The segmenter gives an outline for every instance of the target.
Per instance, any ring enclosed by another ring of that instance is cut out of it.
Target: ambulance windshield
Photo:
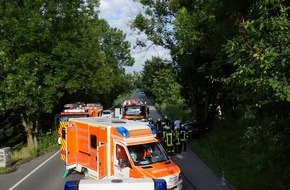
[[[131,157],[133,161],[136,166],[140,166],[144,165],[153,164],[159,162],[167,161],[169,159],[164,150],[160,144],[156,142],[152,143],[144,144],[128,146],[128,149]]]

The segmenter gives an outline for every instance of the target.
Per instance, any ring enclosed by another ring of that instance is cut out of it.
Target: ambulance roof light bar
[[[152,134],[156,134],[157,133],[157,129],[156,128],[153,124],[148,124],[148,125],[151,129],[152,130]]]
[[[137,189],[144,190],[167,190],[166,180],[162,179],[152,179],[154,180],[147,178],[141,178],[139,179],[120,179],[104,180],[106,179],[100,180],[87,180],[89,179],[74,181],[66,181],[64,190],[105,190],[109,188],[111,190],[125,190],[123,189],[130,190],[134,190],[136,189],[136,185],[140,185],[137,187],[141,187]]]
[[[120,127],[116,127],[118,133],[124,137],[126,138],[130,137],[129,131],[124,127],[122,126],[118,126]]]

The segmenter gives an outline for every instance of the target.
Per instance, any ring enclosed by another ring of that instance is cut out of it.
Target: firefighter
[[[164,132],[165,136],[164,142],[165,148],[166,150],[169,155],[174,155],[174,146],[173,135],[174,135],[172,130],[171,130],[170,126],[165,125],[164,128],[165,134]]]
[[[180,128],[179,126],[175,126],[174,129],[174,140],[175,138],[174,143],[175,153],[178,154],[181,152],[181,148],[180,137]]]
[[[181,152],[183,148],[185,152],[186,150],[186,144],[188,140],[188,132],[187,128],[183,125],[181,125],[180,132],[180,142],[181,146],[180,144]]]
[[[171,125],[171,121],[167,118],[169,117],[165,116],[162,122],[166,123],[164,124],[170,127]]]
[[[155,124],[155,125],[157,129],[157,139],[162,139],[162,123],[160,118],[158,118]]]
[[[162,121],[161,124],[161,130],[162,128],[161,133],[161,143],[164,147],[165,145],[166,132],[165,128],[166,124],[165,126],[165,122]]]

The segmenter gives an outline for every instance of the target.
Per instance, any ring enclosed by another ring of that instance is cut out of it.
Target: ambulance
[[[89,177],[97,179],[137,179],[141,178],[164,179],[166,182],[168,190],[178,190],[182,189],[182,181],[179,167],[172,161],[156,138],[156,128],[151,124],[141,121],[127,120],[115,118],[90,117],[86,118],[73,118],[69,119],[69,123],[66,129],[66,169],[67,173],[74,171],[84,174],[85,177]]]

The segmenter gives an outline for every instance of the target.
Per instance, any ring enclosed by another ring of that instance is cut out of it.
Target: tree
[[[152,59],[150,60],[146,60],[142,74],[142,82],[143,86],[142,87],[145,93],[149,96],[155,98],[157,97],[153,95],[152,90],[153,81],[155,76],[157,76],[157,72],[161,70],[165,67],[168,69],[169,65],[165,65],[163,60],[159,57],[152,57]]]
[[[247,150],[253,154],[247,157],[248,161],[257,165],[255,169],[276,177],[265,183],[272,189],[289,189],[289,177],[290,168],[288,159],[290,148],[289,133],[290,135],[289,120],[290,94],[289,75],[290,77],[290,52],[289,43],[290,37],[289,33],[290,25],[289,16],[288,12],[290,7],[286,1],[275,0],[273,1],[260,1],[250,15],[248,19],[241,20],[239,23],[239,34],[225,45],[224,49],[228,56],[228,62],[232,64],[235,69],[233,73],[228,77],[224,78],[224,82],[230,90],[232,96],[237,98],[242,104],[253,112],[256,122],[247,128],[244,138]]]
[[[181,103],[182,103],[183,100],[179,96],[181,88],[176,79],[176,75],[173,70],[168,64],[164,63],[161,58],[157,57],[153,57],[151,60],[147,60],[144,67],[143,74],[143,87],[145,90],[146,94],[149,94],[154,97],[155,101],[159,103],[164,103],[177,105]]]
[[[281,1],[273,1],[276,3],[260,3],[259,17],[247,20],[243,20],[240,24],[240,28],[239,35],[231,40],[230,39],[225,47],[228,57],[228,61],[230,61],[236,69],[229,77],[224,80],[226,83],[231,85],[234,96],[247,103],[261,106],[261,105],[276,101],[290,101],[290,89],[289,80],[290,72],[289,59],[290,49],[287,44],[289,43],[289,32],[290,26],[289,17],[287,13],[288,8],[282,5]],[[239,93],[241,89],[244,93]]]
[[[98,15],[95,9],[98,5],[99,1],[53,1],[45,2],[41,0],[32,1],[26,0],[21,1],[9,1],[0,3],[0,22],[1,26],[0,35],[0,61],[1,83],[0,90],[1,94],[0,105],[2,113],[18,113],[21,120],[21,125],[25,128],[27,139],[27,146],[32,147],[37,146],[37,136],[39,129],[42,125],[39,118],[44,114],[51,113],[61,100],[76,97],[83,99],[98,100],[98,95],[110,94],[113,89],[123,81],[123,70],[121,66],[126,65],[130,65],[133,61],[129,53],[129,43],[124,41],[125,37],[120,31],[110,28],[106,22],[98,19]],[[108,39],[108,32],[111,39]]]
[[[227,39],[234,35],[237,31],[234,24],[237,18],[241,17],[245,15],[254,1],[229,1],[225,0],[221,1],[216,0],[198,1],[179,1],[181,0],[165,1],[157,0],[151,1],[142,0],[138,1],[144,6],[144,11],[139,13],[135,18],[131,26],[146,34],[149,40],[156,45],[160,45],[170,50],[173,62],[172,65],[179,73],[180,83],[183,88],[183,95],[188,102],[192,111],[192,119],[198,119],[205,123],[208,119],[208,110],[211,104],[215,105],[224,99],[224,92],[221,86],[220,78],[229,75],[231,70],[228,69],[228,63],[224,61],[225,57],[221,50]],[[140,42],[141,45],[146,44]],[[203,113],[199,115],[196,113]]]

